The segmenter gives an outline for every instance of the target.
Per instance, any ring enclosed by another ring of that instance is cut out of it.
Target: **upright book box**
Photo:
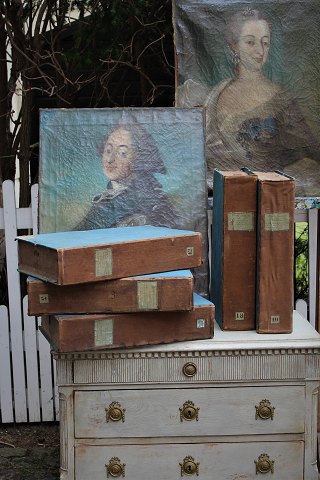
[[[258,226],[257,249],[257,278],[256,313],[257,329],[258,333],[292,333],[293,310],[294,246],[294,217],[295,183],[293,178],[277,172],[254,172],[258,177]]]
[[[257,177],[241,171],[220,171],[216,169],[214,173],[214,181],[213,188],[214,194],[213,205],[212,244],[211,287],[211,298],[215,305],[215,318],[223,330],[246,330],[255,329],[255,297],[256,267],[256,215],[257,193]]]

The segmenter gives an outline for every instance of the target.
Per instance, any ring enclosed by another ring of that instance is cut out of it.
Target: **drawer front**
[[[159,437],[174,436],[203,436],[292,433],[304,433],[305,402],[303,386],[294,386],[280,387],[246,387],[181,389],[141,390],[75,391],[75,438]]]
[[[85,445],[77,446],[75,450],[75,479],[80,480],[106,480],[106,478],[124,477],[130,480],[175,480],[183,477],[190,478],[198,478],[202,480],[236,480],[243,479],[250,480],[262,478],[264,480],[303,480],[303,442],[258,442],[241,444],[234,443],[226,444],[184,444],[113,446],[95,446]]]

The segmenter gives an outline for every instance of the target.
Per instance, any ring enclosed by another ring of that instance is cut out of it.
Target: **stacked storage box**
[[[64,352],[79,351],[162,343],[209,338],[213,336],[214,308],[212,303],[194,293],[192,273],[187,269],[200,266],[202,262],[202,235],[197,232],[147,226],[53,233],[18,237],[19,270],[29,275],[28,282],[29,315],[43,315],[41,329],[56,351]]]
[[[216,319],[223,330],[245,330],[256,329],[258,333],[292,333],[293,300],[294,230],[294,215],[295,183],[293,178],[278,172],[252,172],[246,169],[242,171],[214,171],[214,178],[212,257],[211,298],[216,307]]]

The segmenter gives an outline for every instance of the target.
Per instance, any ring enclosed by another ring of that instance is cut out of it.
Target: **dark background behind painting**
[[[147,6],[136,5],[135,13],[130,5],[119,5],[113,14],[106,10],[100,18],[88,18],[85,28],[77,21],[61,34],[62,51],[71,59],[75,52],[75,43],[86,43],[83,58],[75,58],[76,69],[73,75],[78,75],[83,81],[81,88],[71,87],[65,91],[65,102],[54,95],[50,96],[46,93],[44,78],[35,79],[34,102],[32,128],[32,143],[36,144],[39,138],[39,108],[87,108],[157,106],[172,106],[174,102],[174,65],[171,11],[169,0],[160,2],[158,9],[147,10]],[[33,153],[31,168],[32,178],[37,182],[38,168],[38,152],[37,147]],[[134,13],[139,14],[128,24],[126,18]],[[50,66],[44,66],[46,74],[51,75]],[[84,82],[93,76],[95,80]],[[133,38],[132,49],[129,47]],[[144,50],[149,43],[150,47]],[[91,28],[94,21],[94,29]]]
[[[226,17],[247,7],[257,8],[267,15],[272,26],[271,46],[268,59],[264,68],[265,75],[272,81],[280,84],[291,92],[298,101],[309,123],[316,134],[320,134],[319,110],[320,100],[320,5],[318,0],[306,0],[302,2],[293,0],[244,1],[228,0],[204,0],[200,1],[180,0],[175,0],[175,21],[177,25],[176,46],[178,62],[178,84],[181,85],[185,80],[190,79],[212,86],[218,84],[221,80],[233,77],[233,69],[231,53],[226,43],[224,34]]]

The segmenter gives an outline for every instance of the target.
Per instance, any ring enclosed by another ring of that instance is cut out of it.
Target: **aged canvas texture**
[[[166,108],[124,109],[53,109],[40,111],[40,164],[39,187],[39,229],[40,233],[142,225],[151,225],[197,231],[202,233],[204,242],[203,255],[206,263],[194,272],[197,292],[206,296],[208,289],[207,203],[204,118],[203,108],[184,109]]]
[[[320,11],[318,0],[293,1],[281,0],[256,1],[216,0],[174,0],[174,20],[176,59],[176,105],[187,107],[203,105],[206,112],[206,155],[208,171],[208,187],[212,187],[212,169],[231,170],[247,166],[254,170],[262,171],[279,170],[296,177],[296,196],[320,196],[320,124],[319,119],[320,107],[320,39]]]

